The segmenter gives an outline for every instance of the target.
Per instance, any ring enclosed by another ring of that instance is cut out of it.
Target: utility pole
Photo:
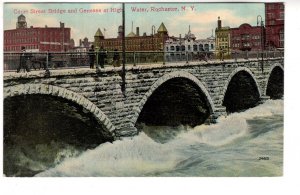
[[[264,59],[263,58],[264,52],[263,54],[264,48],[264,39],[263,41],[264,35],[263,37],[264,33],[263,32],[264,26],[262,18],[259,14],[257,17],[257,27],[259,24],[259,17],[260,19],[261,37],[260,35],[261,42],[261,69],[262,73],[264,72],[263,61]]]
[[[122,3],[122,29],[123,27],[122,34],[122,55],[123,59],[122,70],[121,76],[122,78],[121,89],[124,96],[125,96],[125,87],[126,83],[125,78],[126,74],[125,69],[125,62],[126,58],[125,47],[125,3]]]

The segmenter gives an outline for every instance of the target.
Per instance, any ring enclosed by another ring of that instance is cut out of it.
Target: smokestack
[[[218,18],[218,28],[219,30],[222,26],[220,18],[220,15]]]
[[[139,27],[136,27],[136,36],[140,36],[139,33]]]
[[[64,28],[64,23],[60,22],[60,28]]]

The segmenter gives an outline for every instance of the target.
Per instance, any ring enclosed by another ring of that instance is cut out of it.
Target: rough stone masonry
[[[16,73],[8,72],[4,73],[4,98],[20,95],[39,94],[46,94],[61,97],[71,101],[83,107],[93,114],[105,130],[112,132],[114,136],[119,137],[136,135],[138,132],[135,126],[138,118],[145,104],[152,94],[157,89],[164,83],[175,78],[184,78],[194,83],[205,96],[211,110],[211,117],[216,118],[221,115],[226,115],[226,109],[223,105],[224,97],[228,86],[232,78],[238,73],[242,71],[248,73],[254,80],[261,100],[269,99],[266,95],[266,90],[270,75],[273,69],[277,67],[283,69],[283,58],[273,58],[264,60],[264,70],[261,69],[261,63],[258,59],[220,62],[213,61],[208,62],[191,62],[187,64],[182,63],[163,65],[150,65],[126,66],[126,90],[124,95],[121,90],[122,79],[120,75],[121,67],[115,68],[110,67],[102,70],[99,74],[94,70],[85,68],[77,69],[71,69],[51,70],[51,77],[44,77],[44,71],[35,71],[27,73]]]

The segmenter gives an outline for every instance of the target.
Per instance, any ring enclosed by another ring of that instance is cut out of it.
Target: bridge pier
[[[226,108],[227,107],[221,106],[217,107],[216,107],[212,114],[209,117],[205,122],[205,124],[217,123],[216,122],[217,118],[219,118],[221,116],[225,116],[227,115]]]
[[[266,96],[261,96],[260,99],[259,103],[263,103],[270,99],[270,96],[268,96],[264,95]]]
[[[121,129],[116,129],[115,132],[115,136],[118,140],[119,139],[122,137],[132,137],[138,134],[138,129],[135,127],[124,127]]]

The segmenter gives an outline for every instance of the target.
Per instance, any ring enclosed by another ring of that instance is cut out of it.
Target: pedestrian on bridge
[[[21,49],[22,52],[20,56],[20,61],[18,69],[17,67],[17,72],[18,74],[23,67],[24,71],[30,72],[30,70],[28,64],[32,62],[30,60],[31,56],[30,54],[26,52],[26,50],[24,46],[22,46]]]
[[[91,48],[90,48],[88,53],[89,59],[90,68],[93,69],[94,67],[95,58],[95,54],[94,45],[91,45]]]
[[[53,68],[53,64],[54,65],[52,61],[53,57],[52,53],[48,50],[47,54],[48,56],[48,65],[46,64],[44,65],[44,69],[48,69],[46,68],[51,67]]]
[[[119,59],[120,61],[120,58],[119,53],[117,49],[114,50],[113,62],[113,66],[116,67],[120,66]]]
[[[107,53],[104,49],[103,46],[101,46],[99,51],[98,54],[98,63],[102,69],[103,68],[104,68],[105,57],[106,58],[107,57]]]

